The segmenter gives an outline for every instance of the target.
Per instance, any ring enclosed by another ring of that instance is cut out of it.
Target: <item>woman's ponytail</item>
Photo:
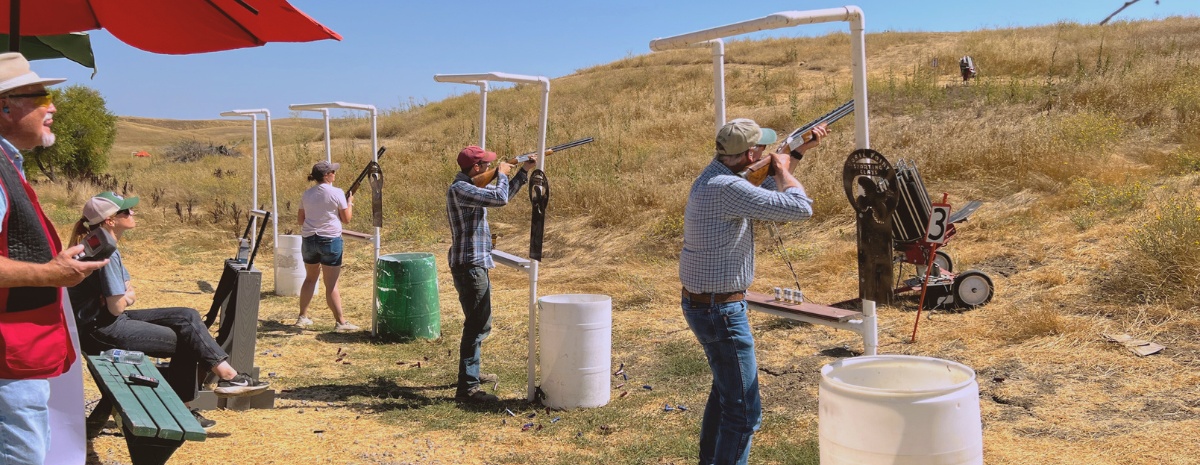
[[[87,225],[85,218],[82,218],[76,222],[72,229],[69,244],[69,248],[79,244],[84,236],[92,230]]]

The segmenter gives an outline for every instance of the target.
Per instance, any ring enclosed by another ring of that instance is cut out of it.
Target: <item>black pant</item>
[[[198,396],[200,368],[207,372],[229,357],[214,340],[204,325],[198,312],[194,309],[175,307],[126,311],[104,326],[86,330],[83,337],[93,344],[85,344],[85,350],[98,352],[112,348],[139,351],[154,357],[171,357],[171,362],[166,371],[166,380],[182,401],[190,402]]]

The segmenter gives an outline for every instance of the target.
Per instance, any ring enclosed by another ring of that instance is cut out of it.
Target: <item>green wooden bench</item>
[[[89,439],[97,437],[111,414],[115,416],[123,431],[128,447],[132,463],[136,465],[163,465],[184,441],[205,441],[207,434],[180,399],[166,382],[164,378],[148,359],[140,365],[110,362],[99,356],[86,356],[88,367],[103,397],[87,420],[87,435]],[[161,383],[155,388],[129,384],[126,377],[131,374],[139,374],[158,379]]]

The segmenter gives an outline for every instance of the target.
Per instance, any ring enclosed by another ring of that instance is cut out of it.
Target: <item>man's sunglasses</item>
[[[135,214],[131,209],[123,209],[116,212],[116,215],[124,215],[131,216]]]
[[[51,94],[47,91],[42,91],[42,92],[19,94],[9,94],[2,96],[8,98],[33,98],[35,103],[39,106],[48,106],[52,104],[52,99]]]

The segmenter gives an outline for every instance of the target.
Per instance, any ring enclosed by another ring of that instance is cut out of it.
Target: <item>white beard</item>
[[[41,138],[41,147],[50,147],[55,143],[56,139],[56,135],[47,127]],[[48,120],[52,118],[52,114],[47,114],[43,121]]]

